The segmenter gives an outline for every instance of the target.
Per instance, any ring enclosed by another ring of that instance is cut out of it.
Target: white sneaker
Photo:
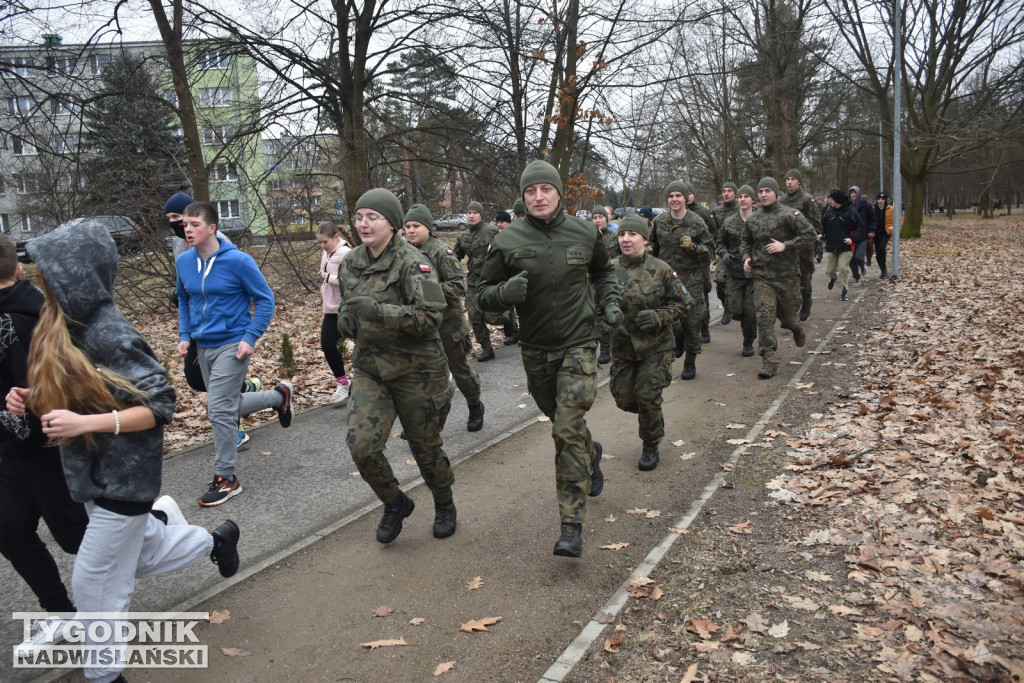
[[[338,404],[344,402],[349,396],[350,385],[343,385],[338,382],[336,390],[329,400],[329,404]]]
[[[41,620],[34,620],[32,626],[32,637],[15,647],[15,656],[19,662],[32,659],[34,655],[45,650],[49,646],[64,642],[63,628],[61,628],[63,621],[60,617],[51,617]]]
[[[167,525],[186,525],[188,524],[180,508],[174,499],[168,495],[164,495],[157,499],[153,505],[153,509],[163,512],[167,518]]]

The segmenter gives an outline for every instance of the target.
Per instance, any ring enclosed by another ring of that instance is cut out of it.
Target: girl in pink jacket
[[[348,398],[350,381],[346,374],[342,356],[338,346],[341,339],[337,325],[338,311],[341,301],[338,280],[338,269],[343,258],[351,249],[348,236],[344,231],[341,224],[335,221],[324,221],[318,226],[317,240],[323,251],[321,259],[320,272],[322,280],[321,290],[323,302],[323,318],[321,330],[321,347],[330,368],[336,379],[336,390],[329,400],[329,404],[340,404]]]

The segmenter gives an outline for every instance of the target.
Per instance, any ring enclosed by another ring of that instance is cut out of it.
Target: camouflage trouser
[[[710,271],[710,263],[704,267],[703,296],[702,295],[704,309],[698,323],[705,326],[709,324],[710,320],[710,307],[709,294],[712,290],[712,277]]]
[[[352,458],[360,473],[380,500],[386,504],[392,502],[399,493],[399,484],[383,452],[396,416],[401,420],[408,442],[421,473],[437,504],[451,503],[454,476],[442,446],[441,434],[450,408],[450,401],[453,391],[445,364],[441,363],[439,367],[426,372],[412,373],[387,381],[358,370],[353,373],[349,402],[350,408],[347,442]]]
[[[539,408],[551,421],[555,452],[556,491],[561,522],[583,523],[585,515],[586,497],[590,490],[591,461],[595,451],[592,437],[584,417],[595,401],[598,369],[594,345],[567,348],[564,352],[548,352],[524,349],[522,355],[529,391]]]
[[[819,239],[815,241],[814,248],[814,254],[816,259],[820,259],[823,258],[824,250],[824,239]]]
[[[610,376],[610,389],[617,406],[623,411],[638,414],[640,440],[646,445],[658,445],[664,436],[664,420],[662,410],[662,391],[671,383],[673,355],[672,349],[658,352],[640,360],[626,360],[614,359],[611,365]]]
[[[598,326],[600,346],[601,352],[610,353],[611,347],[611,329],[605,321],[603,314],[598,314]]]
[[[707,293],[700,290],[704,283],[697,282],[697,287],[691,287],[688,281],[686,285],[691,297],[692,305],[683,321],[681,333],[676,339],[677,347],[682,340],[681,345],[687,354],[701,354],[701,323],[708,318],[707,307]]]
[[[812,293],[812,277],[815,269],[814,254],[814,250],[809,246],[798,250],[798,260],[800,271],[800,280],[801,302],[803,306],[809,306],[811,301]]]
[[[715,273],[716,294],[723,306],[723,313],[731,313],[728,292],[728,285],[729,277],[725,274],[724,269],[720,263]]]
[[[744,344],[751,344],[757,336],[757,317],[753,294],[753,280],[749,278],[730,278],[727,287],[729,302],[729,308],[733,317],[740,322]]]
[[[802,328],[799,319],[799,311],[801,304],[798,281],[772,283],[756,278],[752,287],[752,296],[756,311],[759,352],[765,362],[777,363],[777,343],[775,331],[775,321],[777,316],[783,329],[794,331]]]
[[[477,342],[483,351],[492,350],[492,345],[490,337],[490,333],[487,327],[487,317],[485,313],[478,303],[477,296],[477,290],[475,288],[466,290],[465,299],[466,309],[470,325]]]
[[[469,367],[468,358],[471,352],[471,344],[468,331],[461,316],[456,316],[442,321],[439,331],[440,336],[450,371],[460,392],[464,395],[468,405],[473,406],[480,402],[481,391],[479,376]]]

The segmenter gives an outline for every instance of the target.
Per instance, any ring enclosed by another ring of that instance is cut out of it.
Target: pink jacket
[[[328,314],[337,314],[341,303],[338,276],[339,267],[344,257],[351,249],[345,241],[341,240],[333,253],[329,254],[325,251],[322,252],[320,271],[322,279],[321,291],[323,302],[323,313]]]

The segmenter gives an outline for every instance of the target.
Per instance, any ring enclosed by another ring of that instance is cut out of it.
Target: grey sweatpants
[[[238,342],[216,347],[199,348],[197,358],[207,389],[208,415],[211,423],[216,455],[216,475],[230,478],[234,473],[237,456],[237,432],[239,419],[259,410],[279,407],[283,400],[281,393],[275,390],[240,393],[240,388],[246,376],[250,358],[240,359],[236,358]]]
[[[184,525],[167,526],[150,514],[126,516],[102,508],[88,501],[85,505],[89,521],[75,561],[72,577],[73,596],[79,613],[111,612],[120,613],[128,610],[136,579],[162,574],[185,568],[210,555],[213,548],[213,538],[210,532],[200,526]],[[114,644],[114,624],[107,629],[89,629],[88,624],[98,620],[83,620],[86,630],[86,645]],[[122,667],[85,667],[85,675],[90,680],[104,682],[116,679]],[[102,640],[91,638],[99,632],[110,636]],[[125,643],[119,643],[119,648],[123,657]]]

